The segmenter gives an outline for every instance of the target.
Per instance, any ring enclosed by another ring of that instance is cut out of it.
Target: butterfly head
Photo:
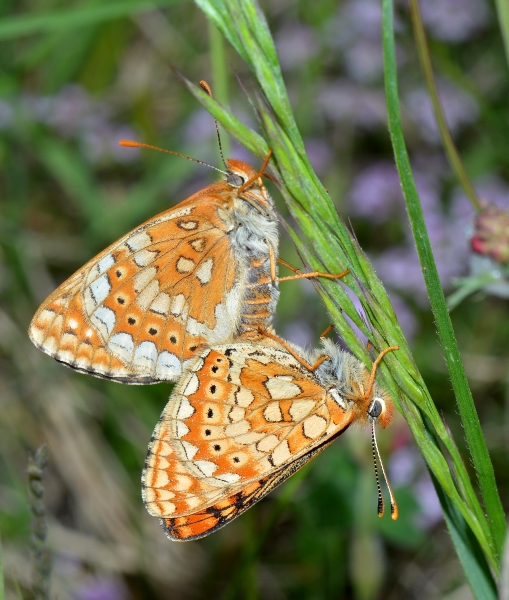
[[[393,402],[387,393],[374,379],[372,382],[370,373],[358,359],[350,353],[343,350],[331,341],[326,339],[322,341],[325,352],[329,359],[319,366],[316,372],[322,383],[334,401],[346,411],[352,411],[353,415],[352,421],[359,423],[378,423],[384,428],[391,422],[393,411]]]
[[[266,213],[273,208],[271,199],[263,183],[262,178],[263,170],[257,171],[245,162],[229,158],[226,162],[227,168],[226,183],[231,189],[235,191],[240,198],[250,204],[257,210],[262,213]]]
[[[391,422],[393,413],[393,405],[391,400],[380,395],[373,395],[370,402],[367,412],[368,421],[375,423],[380,423],[384,428]]]

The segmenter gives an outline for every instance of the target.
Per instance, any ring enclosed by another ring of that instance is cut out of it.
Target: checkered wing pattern
[[[150,444],[143,476],[143,497],[150,514],[163,518],[167,532],[176,524],[197,523],[196,527],[217,527],[245,510],[313,456],[317,449],[348,426],[350,415],[328,399],[326,392],[311,373],[286,351],[264,346],[260,342],[224,345],[205,350],[189,365],[189,371],[183,375],[161,417]]]
[[[259,180],[241,195],[226,182],[217,183],[196,194],[177,206],[151,219],[125,236],[94,258],[49,296],[36,313],[29,328],[29,335],[36,346],[59,361],[79,371],[124,383],[142,384],[179,379],[184,362],[194,356],[201,345],[223,343],[246,330],[269,327],[277,299],[277,282],[270,279],[270,253],[277,257],[277,222],[263,184]],[[229,161],[245,179],[257,173],[243,162]]]

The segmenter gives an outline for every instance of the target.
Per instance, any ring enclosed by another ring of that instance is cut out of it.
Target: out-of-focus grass
[[[294,496],[285,487],[211,538],[186,545],[170,544],[141,504],[139,479],[147,442],[172,387],[165,385],[129,388],[73,373],[32,348],[24,330],[41,300],[89,258],[139,222],[172,205],[211,181],[213,175],[181,159],[115,149],[118,137],[133,137],[190,154],[213,164],[219,163],[213,123],[169,70],[169,62],[194,81],[209,77],[219,99],[206,20],[191,3],[170,4],[126,17],[3,40],[0,56],[0,411],[0,516],[7,595],[29,589],[28,512],[25,489],[26,456],[47,439],[51,455],[46,481],[49,539],[57,559],[51,587],[58,597],[80,597],[109,585],[118,598],[219,598],[228,588],[264,597],[312,598],[357,597],[431,598],[444,596],[464,581],[442,523],[436,521],[436,500],[401,419],[381,435],[382,452],[389,464],[401,510],[400,522],[377,520],[369,441],[362,431],[351,431],[308,467]],[[380,53],[378,2],[366,3],[375,25],[364,16],[356,19],[357,1],[272,3],[266,8],[299,128],[320,177],[342,215],[350,220],[361,245],[376,259],[406,243],[402,217],[382,202],[376,210],[383,219],[377,223],[361,215],[347,196],[365,168],[391,156],[384,114],[382,80],[378,71],[362,76],[362,55],[374,66]],[[447,76],[461,89],[472,91],[481,109],[477,119],[453,130],[471,176],[508,176],[506,108],[501,99],[508,87],[499,62],[501,44],[496,23],[490,22],[461,44],[441,40],[431,32],[431,48],[440,79]],[[459,306],[453,318],[504,499],[508,497],[507,442],[504,432],[504,368],[509,330],[506,302],[485,296]],[[464,453],[465,448],[428,308],[412,287],[396,288],[382,276],[392,295],[402,298],[418,334],[412,341],[415,360]],[[283,286],[276,324],[278,332],[301,343],[314,345],[329,319],[310,284],[289,283]],[[418,120],[409,115],[410,153],[422,165],[446,214],[455,201],[454,178],[435,164],[444,162],[437,143],[424,139]],[[256,120],[233,72],[251,89],[245,68],[228,46],[220,77],[226,78],[229,106],[245,124],[256,128]],[[418,92],[421,84],[407,16],[402,12],[400,84],[404,95]],[[237,588],[232,573],[258,541],[259,524],[272,523],[274,511],[278,516],[250,567],[244,587]],[[1,7],[3,19],[72,9],[55,3],[41,5],[29,0]],[[83,2],[75,10],[115,10],[125,3]],[[297,265],[300,261],[289,238],[283,235],[281,256]],[[374,556],[380,571],[363,572],[363,556]],[[260,164],[234,143],[230,155]],[[289,215],[274,186],[268,182],[281,213]],[[398,281],[409,282],[414,274],[405,270]],[[384,180],[376,190],[384,199]]]

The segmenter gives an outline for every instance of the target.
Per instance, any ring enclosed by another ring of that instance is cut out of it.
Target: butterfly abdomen
[[[279,292],[277,280],[273,281],[271,277],[270,260],[268,256],[261,259],[254,255],[250,260],[247,269],[247,275],[244,295],[241,306],[241,312],[238,329],[240,335],[249,331],[261,329],[265,330],[271,325],[272,319],[279,296]]]
[[[277,272],[271,273],[271,251],[276,265],[278,250],[278,242],[277,219],[273,211],[263,215],[244,203],[235,208],[231,217],[235,225],[230,235],[231,243],[240,266],[242,264],[244,280],[243,295],[241,300],[238,330],[239,335],[260,329],[266,329],[270,326],[279,296],[277,277]]]

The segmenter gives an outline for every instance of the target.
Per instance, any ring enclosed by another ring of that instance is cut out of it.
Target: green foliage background
[[[6,3],[0,24],[0,157],[2,172],[0,227],[1,258],[0,367],[0,523],[7,594],[30,597],[29,513],[25,488],[27,455],[47,439],[51,458],[45,475],[50,547],[54,550],[53,591],[58,597],[145,598],[378,598],[443,598],[449,593],[468,594],[464,578],[443,522],[431,519],[425,510],[437,502],[431,494],[423,503],[423,490],[432,490],[402,417],[380,436],[384,458],[392,454],[411,465],[411,474],[396,487],[401,517],[397,523],[376,518],[374,485],[368,435],[352,430],[283,488],[213,537],[183,545],[169,543],[140,503],[139,479],[147,442],[171,389],[169,385],[130,388],[75,374],[35,350],[24,333],[34,311],[47,294],[98,251],[143,220],[172,205],[213,180],[214,175],[187,161],[147,152],[131,157],[128,150],[114,148],[117,138],[131,136],[218,164],[213,123],[168,67],[172,63],[191,80],[210,79],[219,101],[227,104],[240,119],[261,133],[255,114],[236,79],[235,71],[256,101],[249,70],[194,4],[187,2],[81,2],[71,7],[56,2]],[[374,257],[401,245],[405,224],[395,213],[381,225],[355,214],[346,198],[357,177],[370,162],[393,159],[386,122],[367,128],[353,121],[334,119],[319,106],[327,84],[343,83],[354,94],[360,87],[373,99],[383,94],[382,74],[360,84],[336,44],[349,3],[321,0],[317,2],[272,2],[264,7],[283,60],[283,71],[296,121],[320,177],[341,215],[350,222],[362,248]],[[507,68],[495,13],[492,8],[485,28],[458,44],[432,38],[431,47],[440,75],[475,98],[480,109],[476,118],[460,130],[457,141],[472,179],[494,173],[508,181]],[[508,497],[507,460],[507,301],[483,294],[462,304],[452,315],[503,501]],[[404,295],[418,333],[411,341],[414,359],[469,468],[468,454],[430,310],[409,291]],[[314,345],[330,319],[310,284],[285,284],[275,325],[279,333]],[[408,14],[398,6],[398,48],[403,56],[399,84],[404,93],[422,86]],[[403,121],[411,158],[424,148],[428,161],[444,160],[440,148],[423,140],[414,121]],[[457,182],[446,168],[440,189],[444,212],[451,204]],[[282,237],[281,256],[297,265],[300,260],[288,235]],[[276,186],[270,188],[285,219],[291,218]],[[233,143],[229,155],[246,159],[245,151]],[[363,3],[364,9],[376,10],[377,4]]]

